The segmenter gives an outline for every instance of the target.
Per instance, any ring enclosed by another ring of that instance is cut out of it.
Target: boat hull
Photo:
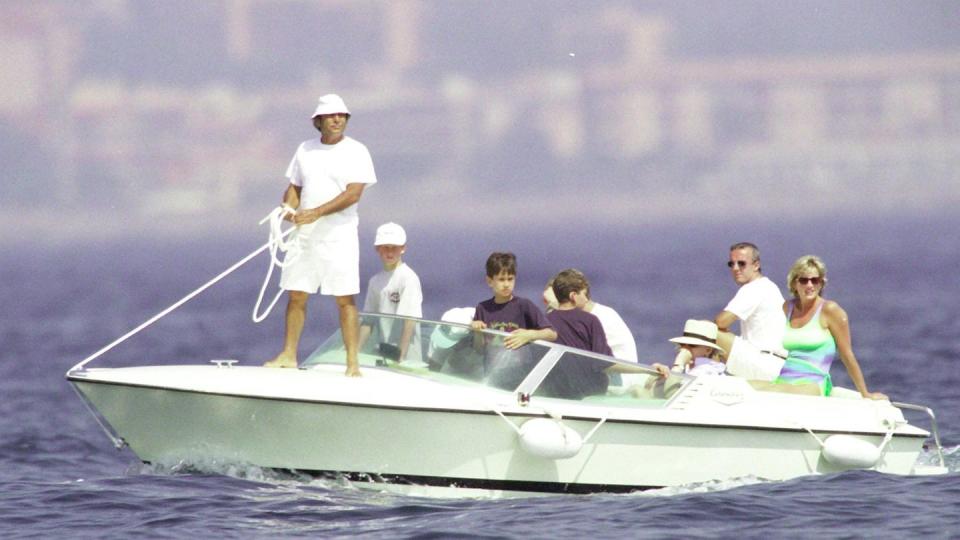
[[[430,397],[430,385],[404,390],[417,395],[405,400],[397,400],[392,378],[367,372],[366,381],[296,370],[263,370],[255,376],[240,369],[199,368],[218,372],[214,383],[181,384],[143,383],[158,377],[115,376],[121,370],[99,370],[67,375],[70,381],[141,460],[153,463],[205,463],[211,460],[340,477],[356,482],[445,487],[501,492],[552,493],[625,492],[744,477],[773,480],[845,470],[823,458],[819,441],[801,426],[699,422],[689,412],[627,411],[582,406],[551,413],[585,440],[577,453],[567,459],[548,459],[522,449],[516,428],[531,419],[548,417],[542,409],[509,403],[509,393],[498,393],[493,399],[461,390]],[[891,437],[876,470],[902,474],[911,473],[927,432],[906,425]],[[885,434],[875,429],[853,429],[832,431],[848,433],[879,447]],[[342,386],[353,386],[358,394],[377,397],[360,401],[343,400],[350,391]],[[832,432],[819,429],[821,439]],[[282,392],[263,389],[287,388]]]

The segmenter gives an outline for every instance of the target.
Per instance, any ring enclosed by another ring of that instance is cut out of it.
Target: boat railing
[[[940,467],[945,467],[945,462],[938,430],[937,420],[935,414],[931,408],[921,405],[912,404],[901,402],[892,402],[892,405],[899,408],[921,412],[927,415],[930,421],[931,427],[931,432],[933,436]]]
[[[619,399],[635,406],[639,400],[648,400],[651,406],[661,406],[682,386],[675,381],[668,385],[656,384],[661,378],[652,367],[620,360],[601,354],[538,340],[516,349],[508,348],[503,342],[510,334],[497,330],[485,329],[477,332],[464,324],[377,313],[360,313],[361,335],[359,357],[361,366],[384,367],[440,381],[461,384],[476,384],[514,393],[519,403],[528,404],[531,396],[577,400],[587,397],[615,402]],[[317,365],[343,362],[344,350],[341,334],[336,332],[303,362],[301,367],[309,369]],[[401,352],[399,342],[403,332],[408,334],[406,349]],[[583,378],[601,379],[600,386],[583,384]],[[609,381],[603,380],[607,373],[611,374]]]

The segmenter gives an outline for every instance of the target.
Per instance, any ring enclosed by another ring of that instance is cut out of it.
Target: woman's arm
[[[848,317],[845,311],[834,301],[825,301],[822,311],[823,318],[836,343],[839,355],[853,383],[862,396],[872,399],[887,399],[887,395],[877,392],[870,392],[867,387],[861,369],[852,349]]]

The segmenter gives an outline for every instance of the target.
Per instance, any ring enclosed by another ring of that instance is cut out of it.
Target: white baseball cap
[[[476,308],[470,307],[448,309],[441,317],[441,321],[458,324],[463,326],[437,325],[432,332],[430,341],[434,349],[446,349],[455,345],[464,337],[469,334],[469,329],[464,326],[468,326],[472,322]]]
[[[345,114],[349,116],[350,113],[341,97],[336,94],[328,94],[319,97],[318,104],[311,118],[316,118],[317,116],[341,113]]]
[[[402,226],[393,222],[388,222],[378,227],[376,233],[374,246],[387,245],[405,246],[407,240],[405,231]]]

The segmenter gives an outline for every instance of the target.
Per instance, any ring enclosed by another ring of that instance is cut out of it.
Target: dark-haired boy
[[[488,257],[486,264],[486,281],[494,294],[493,298],[481,302],[477,305],[471,326],[474,330],[491,329],[506,332],[511,334],[503,340],[507,349],[515,349],[537,339],[552,341],[556,340],[557,336],[549,321],[533,302],[525,298],[513,295],[516,282],[517,268],[515,254],[495,252]]]
[[[516,257],[511,253],[495,252],[489,256],[486,265],[486,281],[494,293],[494,297],[477,305],[471,327],[475,330],[491,329],[508,333],[501,347],[492,336],[476,332],[474,339],[475,349],[484,351],[484,372],[492,386],[509,390],[516,388],[528,373],[535,360],[528,349],[520,349],[523,345],[538,339],[552,341],[558,337],[546,317],[531,300],[513,295],[516,279]]]
[[[552,288],[558,302],[558,307],[546,315],[558,336],[556,342],[563,345],[610,356],[612,355],[602,324],[596,316],[582,309],[589,301],[588,293],[589,283],[583,273],[571,268],[560,272],[552,279]],[[604,394],[609,384],[609,378],[605,370],[610,366],[601,361],[567,354],[544,381],[545,389],[549,394],[559,397],[578,399],[588,395]]]

